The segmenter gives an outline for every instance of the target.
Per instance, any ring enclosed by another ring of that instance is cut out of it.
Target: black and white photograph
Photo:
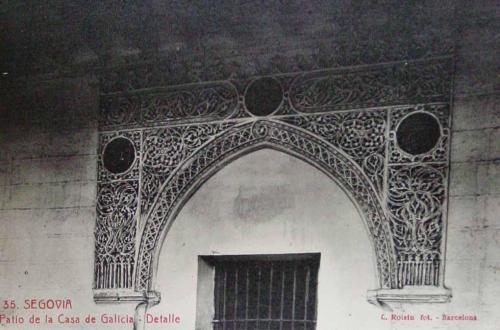
[[[500,202],[499,2],[494,0],[126,0],[4,0],[0,6],[0,330],[500,330]]]

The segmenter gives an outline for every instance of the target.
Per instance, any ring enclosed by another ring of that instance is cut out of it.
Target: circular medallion
[[[110,172],[115,174],[122,173],[126,171],[131,167],[134,162],[135,158],[135,149],[131,141],[123,137],[119,137],[110,141],[106,146],[103,153],[103,163],[105,168]]]
[[[252,82],[247,89],[245,93],[245,105],[249,112],[257,116],[267,116],[277,110],[281,103],[283,98],[283,91],[281,85],[276,79],[268,77],[260,78]]]
[[[428,152],[433,149],[438,142],[441,136],[441,132],[439,124],[436,118],[430,114],[418,112],[410,115],[403,119],[396,132],[396,136],[397,142],[400,148],[407,153],[414,155],[422,154]]]

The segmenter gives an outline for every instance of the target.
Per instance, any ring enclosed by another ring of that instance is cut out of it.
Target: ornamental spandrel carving
[[[355,111],[331,114],[316,115],[285,118],[283,120],[301,128],[311,132],[344,151],[347,155],[351,156],[366,173],[375,187],[378,193],[381,193],[383,189],[386,147],[387,113],[383,108],[370,111]]]
[[[150,209],[154,199],[158,193],[160,185],[166,181],[174,170],[190,155],[204,144],[226,130],[235,123],[225,122],[220,124],[205,124],[163,128],[149,129],[144,131],[144,149],[142,161],[141,209],[143,214],[147,214]]]

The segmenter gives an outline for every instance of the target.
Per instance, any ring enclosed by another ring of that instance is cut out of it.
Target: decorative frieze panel
[[[132,95],[128,94],[112,96],[102,98],[101,107],[101,118],[100,125],[103,129],[108,128],[138,126],[158,126],[162,124],[169,124],[202,118],[206,120],[217,120],[227,118],[235,111],[238,100],[238,95],[234,87],[228,82],[220,83],[204,84],[154,90],[138,95]]]
[[[349,109],[397,104],[407,99],[406,95],[408,80],[408,74],[406,65],[391,66],[366,70],[359,72],[344,72],[327,74],[321,73],[305,74],[297,79],[290,92],[292,104],[299,112],[310,113],[341,109]]]
[[[451,63],[448,59],[422,62],[408,62],[351,72],[332,72],[328,73],[318,72],[304,74],[297,79],[290,91],[291,101],[295,109],[300,112],[310,113],[343,109],[351,109],[410,103],[448,101],[449,97],[451,70]]]
[[[146,293],[154,288],[153,279],[161,242],[177,214],[192,194],[215,172],[233,159],[260,148],[269,147],[289,153],[315,166],[341,185],[356,203],[366,222],[375,251],[380,288],[394,290],[412,287],[443,288],[444,252],[450,130],[450,112],[451,62],[449,58],[439,58],[426,61],[409,61],[364,67],[324,70],[256,77],[247,79],[185,85],[102,95],[97,208],[95,289],[128,289]]]
[[[267,76],[253,79],[227,81],[218,83],[186,85],[175,87],[105,95],[101,96],[101,126],[103,130],[125,127],[143,127],[219,120],[270,115],[286,115],[304,113],[315,113],[351,109],[433,102],[448,102],[451,76],[451,62],[449,58],[426,61],[401,62],[374,66],[367,68],[331,69],[304,73],[282,74],[272,77]],[[263,110],[267,104],[275,103],[272,109]]]

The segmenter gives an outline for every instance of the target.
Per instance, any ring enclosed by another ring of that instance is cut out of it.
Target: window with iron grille
[[[214,309],[213,330],[312,330],[316,328],[317,283],[319,263],[319,254],[302,254],[300,255],[282,255],[248,256],[238,259],[236,255],[232,258],[214,259],[213,264],[215,269],[214,298]]]

